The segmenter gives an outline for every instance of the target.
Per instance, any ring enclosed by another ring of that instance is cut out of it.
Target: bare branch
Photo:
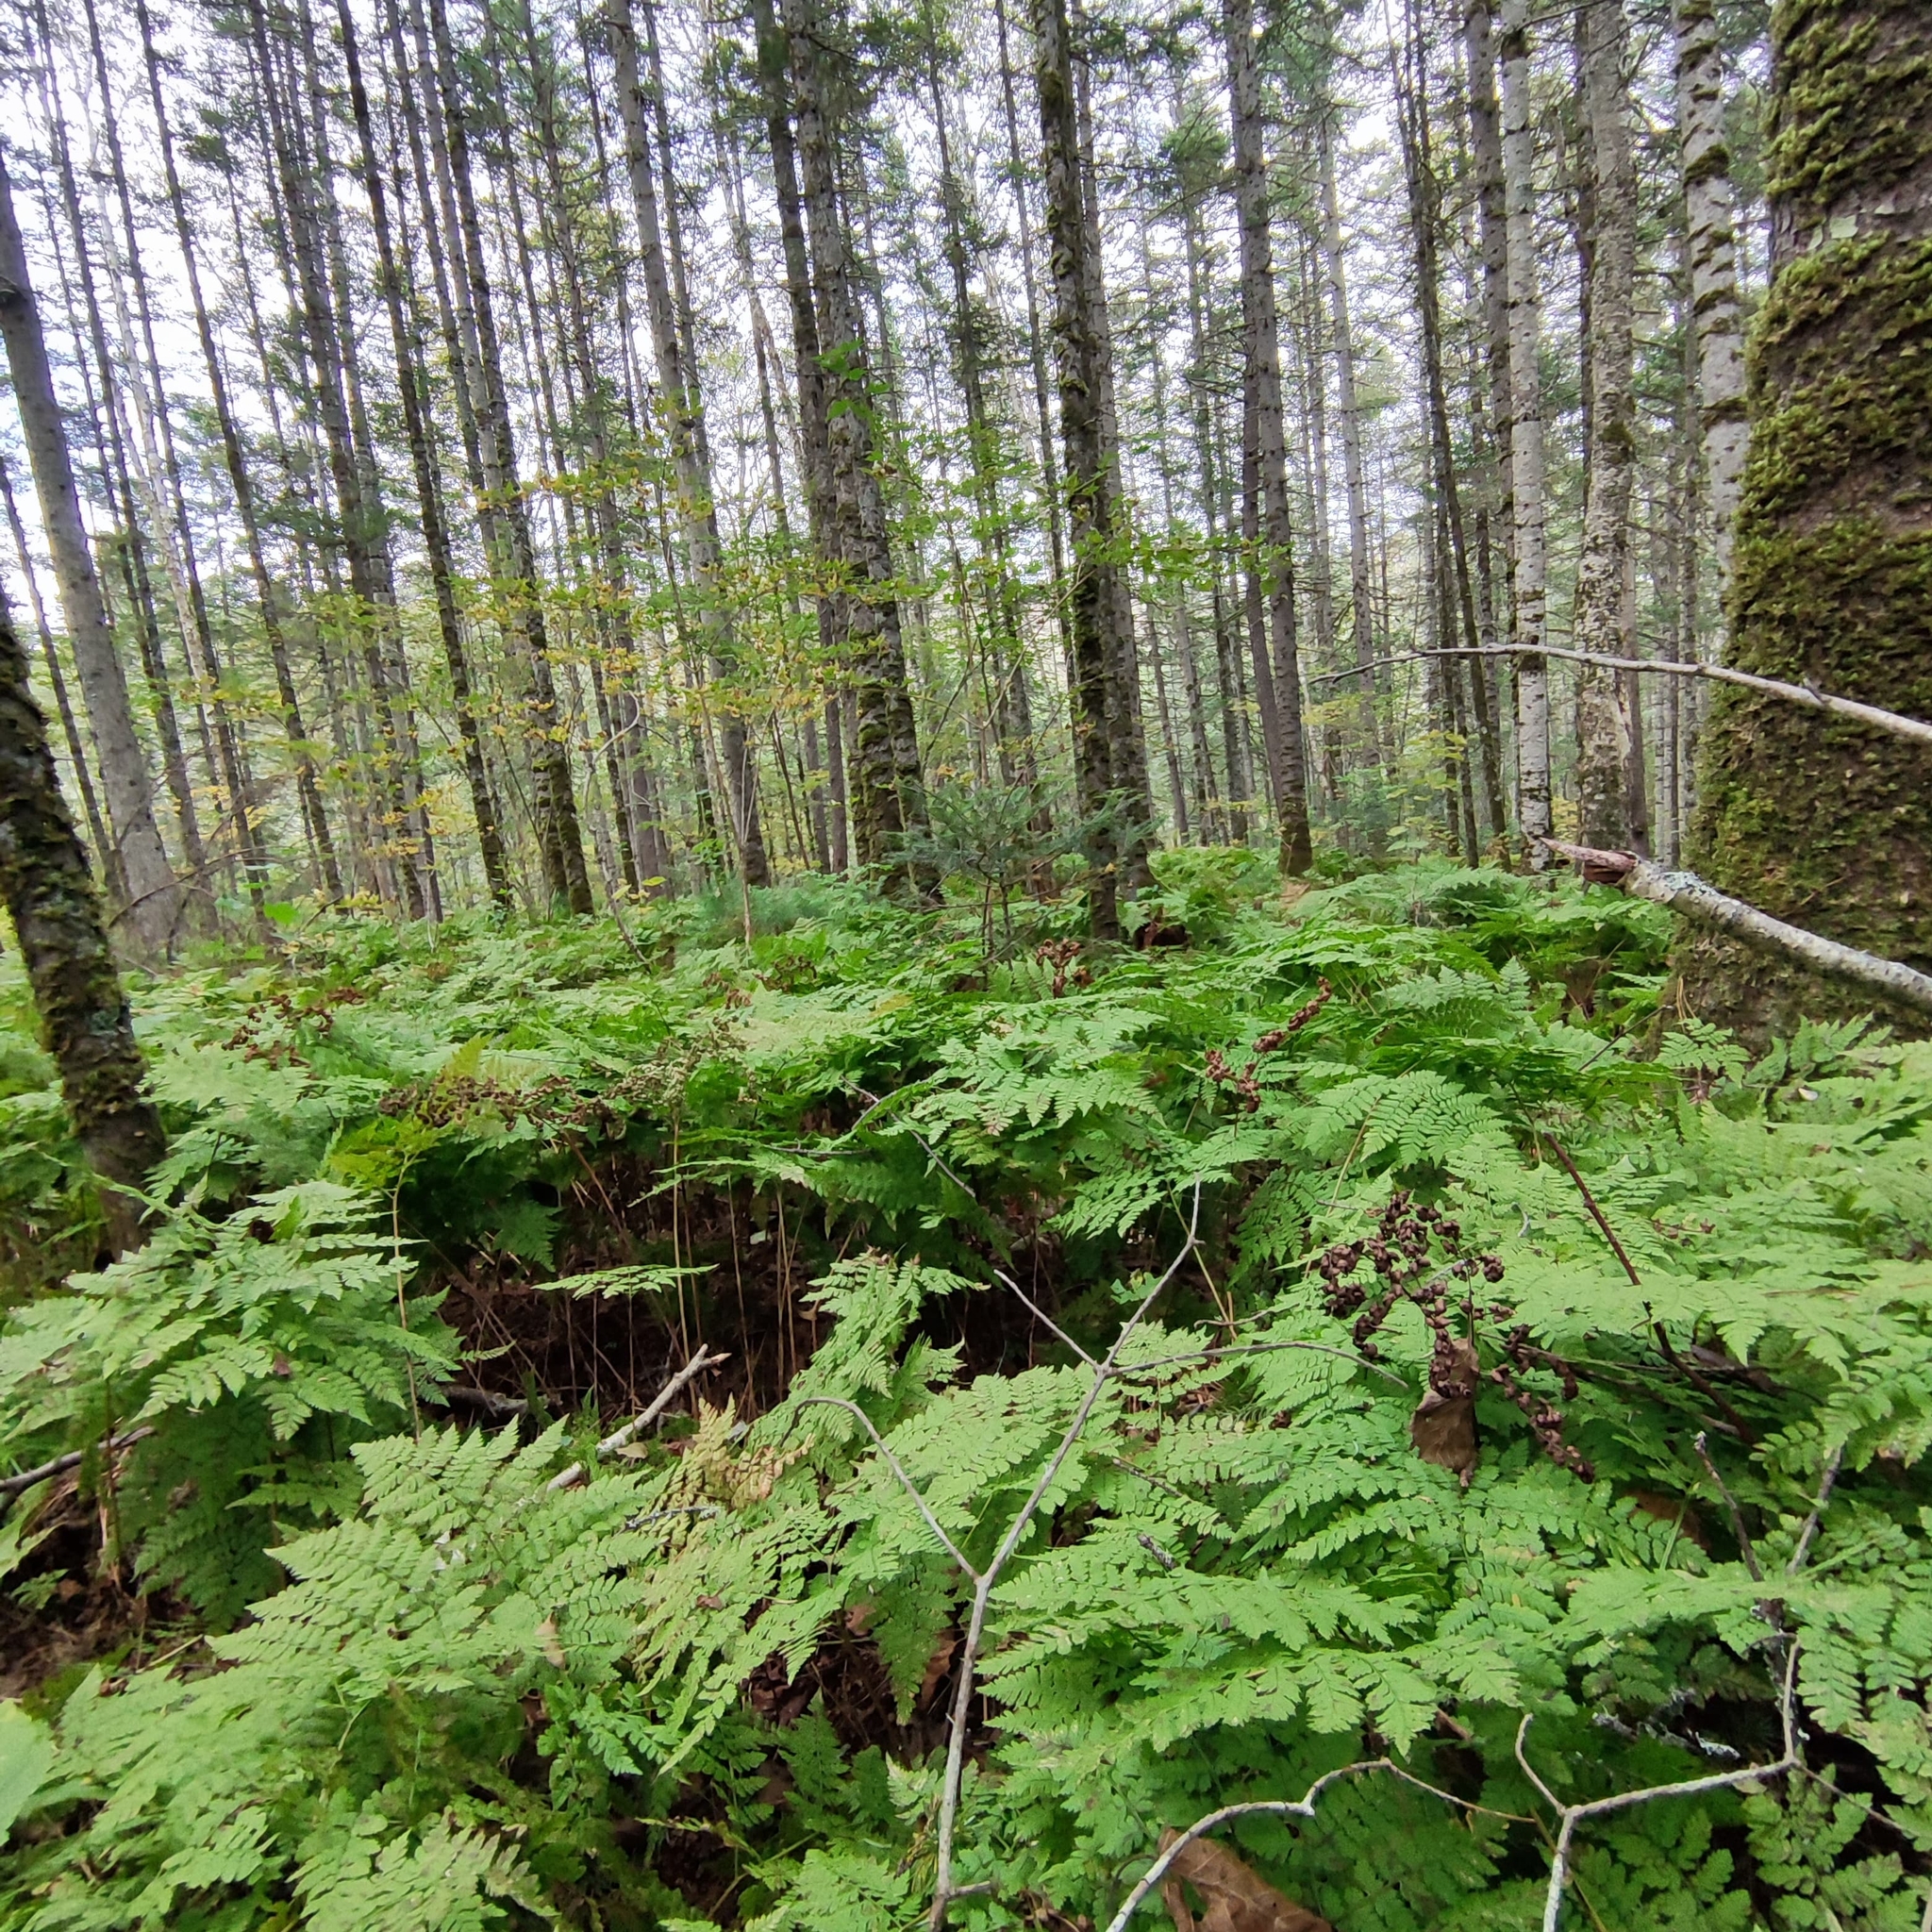
[[[1763,1574],[1752,1540],[1744,1524],[1740,1507],[1708,1453],[1706,1433],[1701,1430],[1694,1440],[1693,1448],[1726,1507],[1742,1559],[1753,1580],[1762,1583]]]
[[[1546,1897],[1541,1932],[1558,1932],[1562,1903],[1570,1874],[1571,1850],[1576,1827],[1585,1821],[1661,1799],[1692,1796],[1765,1780],[1800,1767],[1795,1707],[1795,1677],[1799,1647],[1793,1642],[1788,1649],[1780,1704],[1784,1746],[1782,1757],[1771,1763],[1615,1794],[1574,1806],[1562,1806],[1530,1765],[1524,1744],[1533,1714],[1526,1712],[1519,1728],[1516,1746],[1517,1759],[1541,1794],[1558,1813],[1560,1821]]]
[[[1162,1368],[1275,1352],[1294,1351],[1323,1354],[1366,1369],[1401,1389],[1408,1386],[1398,1373],[1349,1351],[1333,1345],[1295,1340],[1210,1348],[1136,1362],[1117,1371],[1122,1380]]]
[[[1147,1312],[1196,1249],[1203,1183],[1195,1181],[1186,1239],[1172,1261],[1127,1319],[1104,1359],[1091,1365],[1091,1384],[1060,1441],[986,1569],[976,1576],[973,1606],[958,1657],[956,1680],[949,1713],[949,1738],[937,1832],[937,1869],[934,1896],[928,1922],[930,1932],[941,1932],[954,1891],[952,1881],[954,1842],[964,1768],[964,1751],[978,1655],[991,1592],[1086,1426],[1107,1385],[1120,1374],[1119,1357]]]
[[[1012,1277],[1003,1270],[995,1268],[995,1274],[1061,1342],[1068,1347],[1091,1369],[1097,1369],[1098,1364],[1091,1355],[1048,1316],[1020,1287]]]
[[[85,1450],[63,1454],[41,1465],[0,1479],[0,1497],[9,1497],[23,1492],[42,1481],[78,1467],[85,1458]],[[142,1425],[111,1438],[108,1445],[111,1453],[133,1445],[155,1433],[154,1425]]]
[[[593,1457],[598,1460],[625,1446],[658,1419],[671,1403],[704,1369],[718,1365],[728,1358],[724,1353],[711,1353],[702,1342],[687,1363],[672,1377],[643,1411],[597,1443]],[[552,1491],[567,1490],[586,1477],[585,1464],[574,1463],[546,1485]]]
[[[858,1405],[846,1399],[828,1396],[806,1396],[799,1398],[799,1406],[829,1406],[841,1407],[859,1421],[893,1474],[911,1498],[934,1534],[965,1574],[977,1581],[979,1574],[947,1534],[919,1490],[870,1419]]]
[[[1312,686],[1362,675],[1365,670],[1435,658],[1533,656],[1613,669],[1726,683],[1781,698],[1807,708],[1859,722],[1894,735],[1924,742],[1932,742],[1932,724],[1858,701],[1822,692],[1811,687],[1749,674],[1729,666],[1672,660],[1622,658],[1540,645],[1534,647],[1502,645],[1414,652],[1386,658],[1370,666],[1356,666],[1307,679]]]
[[[1162,1850],[1108,1925],[1107,1932],[1124,1932],[1137,1908],[1159,1885],[1177,1857],[1196,1840],[1235,1818],[1253,1815],[1313,1817],[1316,1802],[1328,1787],[1340,1781],[1376,1772],[1382,1772],[1465,1811],[1514,1823],[1529,1822],[1519,1816],[1476,1804],[1424,1781],[1385,1757],[1352,1764],[1324,1774],[1311,1785],[1300,1800],[1250,1801],[1226,1806],[1200,1819]]]
[[[1803,1528],[1786,1572],[1788,1576],[1795,1575],[1807,1560],[1810,1547],[1836,1484],[1842,1462],[1843,1449],[1842,1445],[1832,1450],[1823,1472],[1817,1498]]]
[[[1620,887],[1630,894],[1666,907],[1689,920],[1721,930],[1755,948],[1782,954],[1815,973],[1852,984],[1921,1013],[1932,1013],[1932,977],[1902,963],[1825,939],[1719,891],[1693,873],[1662,870],[1636,854],[1586,847],[1546,838],[1541,841],[1552,851],[1575,862],[1586,881]]]

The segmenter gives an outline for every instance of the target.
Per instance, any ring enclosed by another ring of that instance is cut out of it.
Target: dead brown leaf
[[[1174,1861],[1160,1890],[1177,1932],[1334,1932],[1328,1921],[1291,1901],[1224,1846],[1204,1837],[1189,1843]],[[1192,1886],[1206,1906],[1198,1920],[1187,1902],[1186,1887]],[[1170,1828],[1161,1838],[1163,1851],[1180,1835]]]
[[[1456,1473],[1466,1487],[1477,1461],[1474,1393],[1481,1370],[1473,1344],[1463,1338],[1455,1341],[1455,1380],[1470,1392],[1447,1395],[1431,1387],[1412,1414],[1409,1429],[1411,1443],[1423,1460]]]

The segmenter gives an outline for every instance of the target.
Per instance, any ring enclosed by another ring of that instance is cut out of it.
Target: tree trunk
[[[1247,804],[1250,789],[1242,741],[1242,702],[1223,576],[1220,533],[1221,478],[1208,356],[1208,278],[1197,203],[1184,190],[1182,212],[1188,268],[1191,346],[1190,379],[1203,523],[1210,571],[1211,614],[1217,681],[1221,698],[1223,750],[1226,774],[1227,835],[1235,843],[1245,843],[1248,836]]]
[[[1577,650],[1621,658],[1631,654],[1624,608],[1635,447],[1632,317],[1636,263],[1636,175],[1629,133],[1629,100],[1624,75],[1626,31],[1622,0],[1591,0],[1578,21],[1583,40],[1583,100],[1593,196],[1591,296],[1586,348],[1592,403],[1582,548],[1576,581],[1574,631]],[[1613,669],[1582,666],[1577,682],[1577,785],[1582,841],[1602,848],[1642,849],[1644,841],[1630,821],[1625,781],[1634,735],[1624,682]]]
[[[1544,641],[1546,557],[1543,431],[1540,361],[1540,300],[1536,251],[1533,129],[1526,0],[1504,0],[1502,15],[1503,138],[1507,247],[1507,296],[1510,358],[1510,477],[1515,536],[1513,642],[1526,653],[1517,662],[1518,720],[1517,724],[1518,808],[1528,864],[1537,871],[1548,864],[1541,840],[1552,831],[1548,685],[1546,663],[1535,651]]]
[[[1459,618],[1463,641],[1477,649],[1483,644],[1465,535],[1461,493],[1455,464],[1443,366],[1440,292],[1441,206],[1429,133],[1425,48],[1419,29],[1410,41],[1416,68],[1412,98],[1398,89],[1398,125],[1409,193],[1432,474],[1443,541],[1439,555],[1442,643],[1454,644]],[[1465,672],[1473,693],[1476,744],[1490,826],[1500,835],[1505,826],[1500,773],[1500,736],[1491,710],[1484,661],[1472,659],[1444,663],[1441,672],[1450,712],[1460,720]],[[1463,787],[1472,793],[1466,813],[1465,841],[1473,864],[1482,839],[1474,810],[1467,741],[1460,760]]]
[[[1071,550],[1070,607],[1074,671],[1072,723],[1077,803],[1087,824],[1090,919],[1095,939],[1120,938],[1116,839],[1107,809],[1113,787],[1108,698],[1114,649],[1108,549],[1112,538],[1112,506],[1100,416],[1099,347],[1093,335],[1078,135],[1065,0],[1035,0],[1036,77],[1041,106],[1046,220],[1055,298],[1051,328],[1057,356]]]
[[[471,402],[477,422],[479,460],[497,540],[491,563],[531,679],[530,758],[535,784],[535,815],[546,892],[552,904],[582,915],[594,909],[571,773],[566,722],[558,707],[528,508],[519,477],[512,419],[502,372],[501,352],[470,166],[467,120],[441,0],[429,0],[429,16],[442,133],[458,226],[448,242],[461,261],[475,345]]]
[[[126,270],[134,291],[146,367],[136,354],[109,227],[108,268],[130,377],[125,386],[134,403],[146,458],[152,520],[176,596],[183,643],[211,711],[222,783],[227,793],[233,849],[241,858],[258,929],[270,933],[265,909],[266,859],[240,727],[221,690],[220,670],[205,591],[201,579],[156,341],[154,323],[95,1],[85,0],[84,11],[102,112],[102,125],[121,221]]]
[[[1317,134],[1323,215],[1322,246],[1330,296],[1332,346],[1336,363],[1338,429],[1342,448],[1350,547],[1351,632],[1357,667],[1363,672],[1360,701],[1363,758],[1374,766],[1381,763],[1380,731],[1374,696],[1381,678],[1374,669],[1374,597],[1359,411],[1332,141],[1325,115],[1319,119]]]
[[[102,783],[118,858],[129,892],[128,922],[143,951],[163,954],[175,935],[180,907],[176,884],[155,820],[149,774],[134,727],[126,682],[108,624],[81,517],[64,429],[4,161],[0,158],[0,324],[70,640],[101,763]]]
[[[1303,736],[1281,385],[1279,335],[1270,228],[1269,182],[1264,154],[1260,86],[1256,58],[1252,0],[1224,0],[1224,27],[1231,102],[1247,404],[1253,485],[1243,527],[1250,544],[1250,575],[1266,610],[1271,658],[1256,662],[1257,687],[1264,695],[1263,722],[1274,774],[1281,873],[1291,877],[1304,874],[1312,860]]]
[[[1727,595],[1731,579],[1734,532],[1749,441],[1742,314],[1738,281],[1730,159],[1724,125],[1723,68],[1715,0],[1675,0],[1677,102],[1692,320],[1697,346],[1697,384],[1701,399],[1706,501],[1710,517],[1721,604]]]
[[[92,1169],[107,1185],[101,1192],[108,1246],[120,1254],[139,1244],[142,1209],[120,1187],[140,1187],[166,1148],[158,1115],[143,1091],[145,1074],[86,860],[59,791],[43,719],[30,692],[27,665],[4,599],[0,597],[0,890],[14,925],[47,1050],[55,1060],[74,1129]],[[0,258],[0,274],[10,279],[10,248]],[[10,216],[0,235],[11,234]]]
[[[159,61],[146,0],[134,0],[152,103],[156,114],[169,203],[186,271],[204,363],[216,410],[225,463],[257,588],[258,609],[275,673],[284,726],[295,766],[299,804],[307,834],[319,859],[325,895],[332,900],[341,896],[341,881],[301,712],[274,584],[263,551],[255,492],[204,296],[192,230],[175,160],[172,128],[161,86]]]
[[[769,870],[747,731],[734,687],[739,677],[734,623],[721,576],[721,547],[703,425],[697,368],[688,362],[666,256],[630,0],[608,0],[607,14],[639,237],[639,265],[674,462],[680,525],[715,688],[725,691],[719,727],[729,803],[747,886],[768,884]]]
[[[1066,580],[1062,495],[1054,446],[1045,342],[1035,270],[1035,250],[1027,187],[1029,177],[1021,144],[1006,0],[993,0],[1009,180],[1017,219],[1023,286],[1026,308],[1029,366],[1032,376],[1043,511],[1053,585],[1058,586]],[[1053,598],[1064,665],[1072,664],[1071,621],[1063,598]]]
[[[840,566],[844,596],[844,628],[858,703],[856,743],[847,747],[847,791],[859,863],[891,866],[900,835],[923,831],[927,824],[924,783],[908,678],[883,490],[874,459],[876,405],[857,302],[852,252],[838,197],[823,17],[809,0],[787,0],[782,11],[789,44],[797,150],[815,295],[819,370],[825,406],[830,479],[835,496]],[[924,891],[938,884],[924,868],[914,868],[914,884]]]
[[[824,383],[790,108],[789,42],[774,16],[771,0],[753,0],[753,17],[767,132],[771,151],[791,336],[794,382],[798,399],[798,453],[805,485],[809,533],[820,564],[816,604],[821,675],[829,687],[824,705],[829,800],[828,854],[833,872],[845,874],[852,858],[847,773],[840,702],[847,605],[838,579],[842,554],[836,490],[832,478]]]
[[[1880,704],[1920,718],[1932,716],[1932,546],[1924,513],[1932,492],[1932,368],[1924,318],[1932,307],[1932,125],[1922,84],[1932,64],[1932,14],[1917,0],[1844,0],[1844,5],[1782,8],[1774,18],[1769,130],[1772,285],[1754,330],[1750,387],[1752,452],[1736,534],[1731,662],[1739,668]],[[1932,761],[1922,748],[1773,699],[1723,689],[1704,732],[1697,833],[1698,864],[1721,889],[1776,917],[1920,971],[1932,965]],[[1790,964],[1702,938],[1685,948],[1686,989],[1701,1012],[1759,1035],[1868,1004],[1824,988]]]
[[[124,894],[114,869],[115,853],[101,815],[97,792],[41,592],[4,451],[0,451],[0,491],[22,577],[26,586],[43,661],[54,694],[77,790],[82,797],[92,842],[107,884],[109,902]]]

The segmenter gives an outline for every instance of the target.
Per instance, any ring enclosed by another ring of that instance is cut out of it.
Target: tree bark
[[[1518,810],[1529,865],[1539,871],[1547,863],[1541,841],[1552,831],[1548,673],[1537,650],[1544,641],[1546,570],[1543,428],[1540,366],[1541,338],[1526,0],[1503,0],[1502,68],[1503,147],[1507,249],[1507,298],[1510,354],[1510,474],[1514,531],[1514,643],[1523,654],[1517,668]]]
[[[1341,443],[1350,547],[1351,632],[1357,666],[1367,673],[1360,695],[1362,755],[1372,766],[1383,762],[1375,702],[1374,598],[1360,419],[1332,140],[1325,114],[1318,119],[1317,136],[1323,218],[1322,249],[1330,299],[1332,342],[1337,376],[1337,425]]]
[[[175,936],[179,911],[178,892],[155,818],[148,770],[135,731],[125,678],[107,617],[80,511],[66,438],[5,164],[0,157],[0,324],[72,648],[101,763],[102,783],[118,858],[129,892],[128,922],[142,948],[154,956],[165,952]]]
[[[721,544],[702,420],[703,407],[697,369],[688,362],[665,248],[646,118],[648,107],[637,58],[638,39],[630,0],[608,0],[607,12],[639,239],[639,266],[673,457],[679,520],[714,684],[724,695],[718,721],[729,805],[747,886],[764,886],[770,876],[748,736],[736,686],[739,676],[734,621],[721,575]]]
[[[531,680],[531,765],[536,787],[535,814],[547,896],[575,915],[593,910],[571,771],[565,722],[558,707],[528,508],[519,478],[513,428],[470,167],[467,120],[441,0],[429,0],[429,16],[443,139],[459,228],[449,243],[460,255],[475,343],[471,402],[477,425],[480,464],[497,541],[491,560]]]
[[[1113,652],[1108,548],[1113,537],[1112,506],[1100,414],[1099,345],[1094,339],[1088,288],[1087,237],[1066,0],[1034,0],[1037,84],[1041,107],[1046,221],[1055,297],[1051,329],[1057,357],[1071,557],[1070,607],[1074,676],[1072,723],[1077,803],[1087,824],[1090,924],[1095,939],[1119,939],[1117,841],[1108,810],[1113,788],[1108,699]]]
[[[61,799],[42,717],[30,692],[27,665],[4,599],[0,597],[0,890],[14,925],[47,1049],[55,1060],[76,1138],[104,1185],[101,1195],[109,1248],[121,1254],[139,1244],[142,1208],[123,1189],[141,1186],[166,1148],[158,1115],[144,1091],[145,1073],[82,847]]]
[[[1235,192],[1240,239],[1244,364],[1253,485],[1243,527],[1250,542],[1250,575],[1266,608],[1271,659],[1256,658],[1257,686],[1264,695],[1263,722],[1274,774],[1281,872],[1298,877],[1312,861],[1303,736],[1281,383],[1279,334],[1270,227],[1269,183],[1264,153],[1260,88],[1256,58],[1252,0],[1224,0],[1223,19],[1232,114]]]
[[[341,875],[294,683],[287,640],[262,543],[255,491],[204,296],[193,233],[176,164],[172,127],[161,85],[161,67],[146,0],[134,0],[158,137],[169,203],[186,271],[201,349],[217,417],[225,458],[256,583],[258,610],[274,670],[284,727],[295,767],[300,810],[320,863],[325,892],[331,901],[341,896]]]
[[[1924,317],[1932,311],[1932,123],[1923,81],[1932,67],[1932,14],[1917,0],[1824,0],[1782,7],[1774,17],[1769,132],[1772,284],[1754,331],[1750,377],[1751,453],[1736,535],[1731,661],[1739,668],[1932,717],[1932,541],[1924,513],[1932,490],[1932,361]],[[1923,970],[1932,968],[1932,761],[1920,747],[1867,735],[1773,699],[1721,691],[1703,736],[1695,860],[1720,889],[1790,923],[1819,925],[1842,944]],[[1687,991],[1701,1010],[1757,1035],[1847,1008],[1792,965],[1699,938],[1683,954]]]
[[[1625,604],[1635,452],[1633,309],[1636,254],[1637,183],[1629,132],[1629,100],[1624,74],[1626,30],[1622,0],[1590,0],[1578,22],[1583,41],[1583,101],[1593,197],[1591,297],[1586,349],[1592,402],[1582,547],[1576,581],[1574,633],[1578,651],[1607,657],[1631,656]],[[1577,685],[1577,786],[1582,840],[1592,845],[1644,850],[1647,829],[1631,822],[1625,781],[1634,738],[1627,685],[1616,671],[1585,665]]]
[[[924,778],[912,711],[882,485],[874,460],[875,396],[858,308],[852,250],[839,201],[823,17],[810,0],[787,0],[781,11],[788,40],[797,149],[815,298],[819,370],[825,405],[830,478],[835,497],[839,549],[835,559],[844,595],[844,627],[858,706],[856,743],[847,746],[847,791],[858,858],[862,865],[885,865],[901,876],[892,853],[901,834],[923,832],[927,824]],[[924,891],[938,882],[921,866],[911,870],[912,883]]]
[[[1731,580],[1734,533],[1749,442],[1742,312],[1738,281],[1731,162],[1724,126],[1723,68],[1715,0],[1675,0],[1676,87],[1691,315],[1696,341],[1707,507],[1710,515],[1721,605],[1727,596]]]

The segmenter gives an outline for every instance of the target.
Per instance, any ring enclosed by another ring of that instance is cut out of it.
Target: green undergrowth
[[[1091,1406],[990,1592],[959,1800],[953,1924],[1105,1926],[1170,1828],[1228,1803],[1292,1798],[1343,1765],[1391,1761],[1325,1787],[1309,1819],[1249,1815],[1219,1835],[1272,1886],[1347,1932],[1541,1925],[1558,1815],[1553,1807],[1776,1761],[1787,1672],[1803,1762],[1776,1776],[1613,1810],[1578,1824],[1565,1925],[1901,1929],[1921,1924],[1932,1865],[1932,1541],[1923,1455],[1932,1436],[1932,1052],[1858,1025],[1807,1026],[1759,1060],[1676,1008],[1656,908],[1567,883],[1417,866],[1316,891],[1285,909],[1239,856],[1173,853],[1135,910],[1144,947],[1083,951],[1074,904],[915,912],[826,884],[734,899],[642,907],[617,924],[310,925],[275,960],[200,962],[136,995],[172,1141],[155,1241],[129,1262],[54,1288],[34,1257],[89,1248],[87,1191],[26,1033],[0,1043],[0,1163],[15,1307],[0,1340],[0,1465],[81,1454],[0,1517],[9,1628],[73,1639],[0,1718],[0,1927],[535,1926],[911,1932],[932,1900],[946,1728],[975,1571],[986,1571],[1088,1398]],[[458,1299],[558,1279],[558,1297],[672,1368],[701,1335],[738,1358],[679,1418],[599,1462],[592,1445],[619,1418],[524,1377],[519,1416],[448,1400],[452,1384],[515,1392],[503,1352],[462,1325]],[[1175,1260],[1097,1394],[1092,1363]],[[760,1328],[796,1320],[817,1347],[758,1357]],[[77,1605],[125,1610],[88,1651]]]

